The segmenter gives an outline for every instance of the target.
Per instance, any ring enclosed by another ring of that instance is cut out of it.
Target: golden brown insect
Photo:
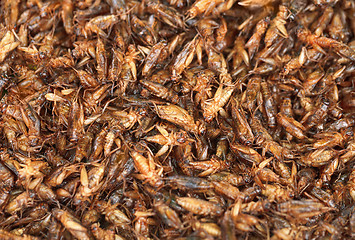
[[[330,104],[328,100],[324,99],[318,103],[316,108],[306,114],[303,118],[300,123],[307,129],[308,129],[316,125],[320,122],[325,118],[328,111],[329,107]]]
[[[228,44],[228,40],[227,36],[228,30],[228,25],[225,19],[223,18],[221,18],[221,23],[219,27],[220,28],[217,28],[215,33],[216,37],[216,49],[219,51],[221,51],[225,49],[225,48]],[[217,10],[220,12],[224,11],[225,10],[219,9]],[[233,0],[232,1],[224,2],[227,4],[230,2],[235,1]],[[230,6],[226,6],[227,8]],[[222,5],[221,3],[220,7]]]
[[[290,200],[293,196],[294,195],[293,191],[287,188],[282,187],[281,185],[275,184],[273,185],[269,184],[265,184],[264,187],[264,189],[262,189],[262,194],[266,196],[269,200],[270,201],[284,202]]]
[[[247,120],[244,112],[239,106],[236,99],[232,99],[232,118],[234,119],[236,127],[237,137],[241,142],[242,143],[248,145],[252,144],[254,140],[254,136],[252,131]]]
[[[318,139],[313,145],[314,148],[330,147],[334,147],[338,145],[342,145],[350,136],[345,132],[323,132],[325,133],[320,133],[315,135],[316,139],[317,137]]]
[[[216,157],[212,157],[212,159],[207,161],[198,161],[190,162],[189,165],[195,170],[202,170],[204,171],[200,173],[199,176],[206,176],[214,173],[218,171],[226,170],[229,166],[228,162],[218,159],[218,157],[214,156]]]
[[[16,48],[20,45],[20,41],[16,41],[14,34],[10,31],[7,31],[5,35],[2,38],[0,42],[0,47],[1,51],[0,58],[0,63],[3,62],[7,55]]]
[[[122,52],[117,49],[113,49],[112,58],[112,60],[108,70],[108,80],[109,80],[113,82],[117,82],[120,74],[122,70],[122,64],[124,60],[124,57]]]
[[[162,4],[158,1],[151,1],[147,3],[147,8],[150,13],[154,14],[163,22],[174,28],[182,28],[184,27],[184,23],[181,18],[182,18],[178,11],[163,4]]]
[[[298,38],[302,41],[311,45],[313,45],[311,46],[324,54],[326,52],[322,49],[325,48],[329,48],[333,50],[339,54],[339,55],[347,58],[351,60],[351,61],[355,61],[355,51],[345,44],[342,43],[327,37],[319,37],[315,35],[311,34],[312,33],[308,30],[303,28],[299,28],[297,34]]]
[[[10,201],[7,205],[4,211],[10,214],[13,214],[23,209],[24,208],[31,207],[35,205],[34,199],[34,195],[35,193],[31,191],[25,191],[18,195]]]
[[[256,202],[243,203],[241,206],[241,210],[242,212],[251,213],[261,213],[267,211],[268,211],[271,206],[271,203],[267,200],[260,200]]]
[[[93,18],[88,22],[85,24],[84,33],[85,38],[87,38],[92,32],[103,37],[103,38],[107,38],[107,34],[102,30],[104,30],[109,28],[118,21],[118,20],[117,16],[113,15],[108,15],[104,16],[98,16]]]
[[[155,208],[158,214],[164,223],[169,226],[177,229],[181,229],[183,226],[183,225],[177,213],[167,205],[160,201],[159,201],[154,204],[154,208]]]
[[[104,176],[105,168],[105,166],[100,166],[94,167],[88,172],[87,172],[85,167],[83,166],[81,170],[80,177],[81,186],[79,188],[76,194],[73,199],[74,204],[81,204],[91,196],[99,190],[104,183],[102,180]]]
[[[90,229],[96,239],[110,240],[119,239],[118,235],[116,235],[114,231],[107,229],[107,230],[100,227],[99,223],[95,223],[91,225]]]
[[[57,186],[61,184],[67,177],[73,173],[78,171],[78,165],[77,165],[67,164],[69,165],[64,165],[59,167],[51,173],[48,177],[45,183],[51,186]]]
[[[269,89],[269,86],[267,82],[261,82],[260,85],[263,98],[263,107],[269,127],[275,127],[276,123],[276,119],[277,109],[275,101]]]
[[[208,216],[206,215],[214,216],[218,216],[222,214],[223,214],[223,208],[218,205],[211,202],[199,199],[187,197],[177,197],[176,200],[178,204],[188,211],[192,212],[193,213],[199,215]]]
[[[304,164],[308,165],[309,166],[313,166],[317,167],[328,164],[331,160],[334,157],[338,154],[336,150],[329,148],[331,149],[325,148],[321,148],[323,149],[318,149],[306,155],[301,157],[300,161]]]
[[[24,234],[21,235],[23,236],[19,236],[18,234],[1,229],[0,232],[0,238],[4,239],[5,240],[11,240],[15,239],[24,240],[36,240],[40,238],[38,238],[30,235]]]
[[[252,59],[254,55],[258,50],[260,45],[261,39],[264,34],[265,33],[270,22],[270,21],[269,17],[266,17],[258,22],[255,28],[255,30],[254,34],[253,34],[245,45],[246,49],[247,47],[248,49],[249,58]]]
[[[195,86],[191,89],[196,92],[195,95],[195,100],[196,104],[202,103],[212,96],[211,93],[210,83],[214,80],[214,74],[211,70],[194,68],[185,71],[185,75],[188,80],[189,80],[189,84],[191,84],[191,82],[195,82]]]
[[[241,159],[246,161],[249,162],[253,163],[257,165],[263,161],[263,158],[258,152],[251,148],[240,144],[234,143],[235,144],[230,144],[230,147],[233,152]]]
[[[199,15],[203,14],[206,16],[210,14],[215,8],[217,5],[223,2],[223,0],[214,0],[210,1],[204,0],[197,0],[187,11],[187,17],[192,19]]]
[[[230,54],[229,54],[227,59],[233,57],[233,68],[236,69],[240,66],[243,61],[247,67],[248,66],[250,65],[250,57],[244,48],[248,46],[245,43],[243,38],[239,37],[235,40],[233,49]]]
[[[205,121],[210,122],[216,117],[218,113],[222,108],[228,102],[230,97],[235,89],[233,85],[232,86],[228,85],[224,88],[223,84],[220,84],[213,98],[207,100],[203,103],[204,109],[203,116],[204,114]]]
[[[293,200],[281,203],[277,206],[281,213],[282,212],[286,212],[290,214],[290,216],[297,218],[306,218],[314,216],[319,214],[322,213],[333,210],[333,208],[327,207],[325,206],[320,202],[313,200],[309,199],[305,199],[301,201]]]
[[[175,78],[176,80],[179,76],[184,70],[186,68],[190,65],[195,55],[196,47],[200,40],[197,36],[194,39],[187,43],[186,44],[180,53],[177,55],[172,67],[172,72],[174,80]]]
[[[158,157],[164,154],[170,149],[169,154],[174,145],[183,145],[190,141],[194,141],[193,140],[189,138],[186,132],[182,131],[169,133],[164,127],[157,125],[155,126],[160,133],[159,135],[149,136],[144,139],[148,141],[156,143],[164,146],[156,153],[156,157]]]
[[[107,59],[105,47],[104,43],[101,38],[98,38],[96,46],[96,57],[97,65],[96,69],[98,73],[98,77],[101,81],[106,77],[107,71]]]
[[[324,184],[328,184],[331,179],[332,176],[337,169],[339,164],[339,159],[337,156],[335,159],[322,169],[321,173],[320,178],[317,182],[316,185],[317,187],[321,187]]]
[[[335,12],[332,19],[330,23],[327,27],[328,30],[331,38],[342,42],[348,42],[349,35],[350,33],[349,28],[346,23],[345,15],[344,11],[338,11],[340,12]]]
[[[105,137],[104,143],[102,147],[103,147],[104,155],[105,157],[109,156],[112,152],[112,150],[111,150],[114,143],[116,142],[116,145],[117,143],[117,138],[121,131],[121,129],[116,127],[112,127],[107,133],[107,134]],[[119,148],[120,144],[117,145]]]
[[[298,57],[293,58],[289,61],[288,62],[284,67],[283,73],[286,75],[295,70],[299,69],[306,63],[308,54],[306,49],[307,48],[303,47]]]
[[[97,206],[100,212],[105,215],[105,220],[117,226],[124,223],[130,223],[131,221],[127,216],[127,215],[118,209],[116,204],[111,204],[107,202],[101,201],[100,200],[97,204]]]
[[[69,34],[71,34],[73,31],[73,2],[70,0],[66,0],[62,2],[62,13],[61,15],[63,20],[63,24],[66,32]]]
[[[267,159],[260,163],[258,167],[254,171],[253,169],[253,174],[255,174],[254,179],[254,180],[260,187],[264,187],[263,186],[262,182],[272,182],[281,183],[283,179],[278,175],[275,173],[270,169],[265,167],[272,159],[271,157],[271,159]]]
[[[314,31],[314,34],[318,36],[321,36],[323,32],[324,31],[331,20],[333,16],[334,12],[332,7],[326,7],[323,12],[322,16],[311,26],[312,31]]]
[[[142,70],[142,74],[143,76],[147,75],[154,66],[155,65],[160,63],[164,61],[167,56],[167,44],[165,41],[161,41],[153,46],[152,47],[149,52],[145,60],[145,63]]]
[[[280,113],[277,114],[277,120],[279,123],[279,124],[283,126],[287,132],[293,136],[294,136],[299,139],[303,139],[306,137],[303,132],[305,131],[305,127],[300,123],[293,118],[291,117],[289,117],[284,114],[280,112]]]
[[[136,169],[142,174],[143,179],[144,179],[149,182],[149,184],[155,187],[160,187],[163,183],[160,177],[161,174],[163,170],[163,168],[161,168],[158,173],[155,168],[156,168],[155,163],[152,156],[149,153],[148,158],[147,158],[143,156],[136,151],[132,150],[131,153],[132,158],[133,158]]]
[[[179,101],[179,96],[173,90],[166,87],[158,83],[152,81],[146,80],[140,80],[140,83],[154,95],[161,98],[165,99],[175,104],[177,104],[180,100]]]
[[[237,187],[235,187],[227,182],[221,181],[219,182],[212,182],[212,184],[216,193],[218,193],[230,199],[235,200],[240,199],[244,199],[243,193],[241,193]]]
[[[289,38],[286,27],[285,28],[286,21],[289,15],[289,11],[287,7],[280,4],[279,9],[279,10],[276,16],[271,22],[268,30],[266,31],[265,40],[264,40],[266,47],[270,47],[274,42],[279,35],[280,35],[285,38]]]
[[[244,0],[238,3],[238,4],[242,6],[251,7],[261,7],[269,4],[275,1],[276,0],[268,0],[264,1],[258,0]]]
[[[229,183],[235,186],[240,186],[244,185],[250,181],[250,177],[246,174],[247,175],[237,175],[227,172],[218,172],[220,173],[216,173],[209,176],[208,179],[212,180],[213,181],[224,181]]]
[[[354,137],[349,143],[346,149],[345,148],[345,152],[341,157],[340,155],[340,160],[342,163],[346,163],[352,159],[355,154],[355,146]]]
[[[168,105],[164,105],[156,106],[156,110],[159,117],[182,127],[187,131],[194,133],[198,133],[198,127],[195,122],[192,116],[190,116],[186,110],[176,105],[170,104]]]
[[[59,220],[64,226],[74,237],[82,239],[90,239],[90,235],[89,234],[88,229],[87,229],[81,225],[80,221],[77,219],[71,214],[66,210],[56,208],[52,210],[52,212],[55,218]]]
[[[217,237],[215,238],[221,237],[221,231],[220,227],[216,224],[215,223],[201,222],[196,220],[192,222],[192,229],[197,232],[199,236],[207,238],[207,236],[208,236]]]
[[[247,214],[241,213],[235,214],[235,211],[232,210],[231,212],[231,216],[235,226],[237,230],[244,232],[249,232],[253,231],[253,227],[257,227],[255,226],[259,223],[259,219],[257,217]]]

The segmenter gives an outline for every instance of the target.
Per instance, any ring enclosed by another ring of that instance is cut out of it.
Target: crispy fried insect
[[[200,199],[193,198],[187,197],[177,197],[176,200],[178,204],[188,211],[198,215],[208,216],[206,215],[214,216],[218,216],[222,214],[223,214],[223,208],[220,206],[214,203]]]
[[[242,6],[251,7],[261,7],[269,4],[275,1],[276,0],[266,0],[264,1],[260,0],[242,0],[244,1],[240,1],[238,4]]]
[[[323,132],[325,133],[320,133],[315,135],[316,139],[317,137],[318,139],[313,145],[314,148],[319,148],[330,147],[328,148],[334,147],[338,145],[343,145],[343,144],[350,136],[345,132]]]
[[[224,1],[222,0],[214,0],[210,1],[206,0],[197,0],[187,11],[187,17],[191,19],[194,18],[199,15],[203,14],[206,16],[212,13],[212,12],[218,4],[222,3]]]
[[[115,225],[115,226],[119,226],[121,224],[126,223],[130,223],[131,221],[127,216],[127,215],[118,209],[117,208],[117,204],[111,204],[107,202],[101,201],[100,200],[97,204],[97,206],[100,212],[105,215],[105,217],[106,221],[107,221]]]
[[[218,113],[222,108],[228,102],[230,97],[235,89],[233,85],[227,85],[225,88],[223,85],[223,81],[218,88],[213,98],[208,100],[207,100],[203,103],[204,109],[203,115],[205,119],[205,121],[210,122],[216,117]],[[222,72],[221,76],[225,74],[223,73]],[[230,77],[228,73],[227,75]]]
[[[107,35],[103,30],[107,29],[114,25],[118,20],[117,16],[115,15],[102,15],[93,18],[88,22],[85,24],[84,33],[85,38],[87,38],[92,32],[103,37],[103,38],[107,38]]]
[[[268,124],[268,126],[272,128],[276,126],[276,121],[277,107],[274,99],[269,89],[269,86],[267,82],[261,82],[260,85],[263,98],[263,107],[266,117]]]
[[[294,195],[293,191],[291,189],[285,188],[280,185],[276,184],[270,185],[272,184],[264,184],[264,189],[262,189],[262,194],[268,198],[270,202],[271,201],[284,202],[290,200]]]
[[[163,22],[174,28],[182,28],[184,27],[184,23],[180,14],[180,13],[173,8],[171,8],[163,4],[158,1],[149,1],[147,4],[147,9],[150,13],[154,14]]]
[[[222,233],[220,228],[217,224],[213,223],[206,223],[198,221],[193,221],[192,226],[193,230],[197,232],[199,236],[204,237],[210,236],[218,238],[219,236],[220,238]]]
[[[337,156],[333,161],[323,168],[321,172],[320,178],[317,182],[316,185],[317,187],[321,187],[324,184],[328,184],[330,181],[332,176],[337,169],[339,164],[339,159]]]
[[[255,30],[254,34],[253,34],[245,45],[246,49],[247,47],[248,49],[249,58],[252,59],[254,55],[258,50],[260,45],[261,39],[264,34],[265,33],[270,22],[270,18],[268,17],[266,17],[258,22],[255,28]]]
[[[226,197],[233,200],[242,199],[244,199],[243,193],[241,193],[237,187],[235,187],[227,182],[221,181],[219,182],[212,182],[215,192],[221,194]]]
[[[230,144],[230,147],[233,152],[241,159],[246,161],[249,162],[253,163],[257,165],[263,161],[263,158],[258,152],[251,148],[246,146],[235,143],[234,144]]]
[[[325,212],[335,210],[332,208],[324,206],[321,202],[310,199],[304,199],[300,201],[296,200],[293,200],[281,203],[277,205],[278,210],[283,213],[287,213],[291,216],[295,218],[307,218],[312,217]]]
[[[87,158],[90,156],[91,152],[91,146],[93,137],[92,133],[88,132],[78,140],[76,149],[75,154],[74,160],[77,162],[81,162],[83,158]]]
[[[336,150],[329,148],[331,149],[325,148],[321,148],[323,149],[318,149],[306,155],[301,157],[300,162],[306,165],[311,166],[317,167],[325,165],[329,163],[332,159],[334,157],[338,154]]]
[[[229,165],[229,163],[225,161],[219,159],[218,157],[214,156],[211,160],[205,161],[198,161],[190,162],[189,165],[195,170],[203,170],[203,172],[199,173],[199,176],[206,176],[214,173],[220,171],[228,169]]]
[[[280,4],[279,9],[279,10],[275,18],[271,21],[270,26],[266,32],[265,38],[264,42],[265,42],[266,47],[270,47],[275,41],[276,39],[279,35],[285,38],[289,38],[286,27],[285,28],[286,21],[289,15],[289,11],[287,7]]]
[[[158,214],[164,223],[170,227],[177,228],[175,229],[180,229],[184,226],[183,225],[177,213],[172,209],[161,201],[156,201],[158,202],[154,203],[154,207],[156,210]]]
[[[61,16],[62,16],[63,23],[65,30],[68,34],[71,34],[73,31],[73,4],[72,0],[64,0],[62,3],[62,12]]]
[[[148,158],[146,158],[140,154],[136,151],[132,150],[131,153],[130,153],[134,161],[134,164],[136,168],[142,175],[143,179],[147,180],[151,186],[156,187],[160,187],[163,183],[160,177],[161,171],[162,173],[163,168],[161,168],[160,172],[156,172],[155,168],[155,164],[153,158],[149,153]]]
[[[240,141],[242,143],[248,145],[252,144],[254,141],[254,136],[252,131],[247,120],[244,112],[239,106],[236,99],[232,99],[231,104],[232,102],[232,118],[234,119],[236,127],[237,137]]]
[[[187,131],[194,133],[198,133],[198,127],[195,122],[192,116],[190,116],[186,110],[176,105],[170,104],[168,105],[164,105],[156,106],[156,110],[159,117],[182,127]]]
[[[24,192],[23,192],[11,200],[10,201],[5,208],[5,212],[10,213],[8,214],[13,214],[25,208],[35,206],[34,198],[35,194],[34,192],[30,191],[26,191]]]
[[[227,60],[232,57],[233,57],[233,69],[236,69],[241,66],[242,62],[244,62],[246,66],[250,66],[250,54],[248,57],[248,54],[244,48],[248,46],[245,43],[243,38],[239,37],[237,37],[234,43],[234,45],[233,49],[229,55],[228,56]]]
[[[95,193],[100,190],[101,186],[105,183],[102,180],[104,176],[105,170],[105,166],[98,166],[93,168],[88,172],[87,172],[85,167],[83,166],[81,170],[80,177],[81,186],[79,188],[73,199],[73,203],[77,205],[82,203]]]
[[[173,146],[180,145],[185,145],[187,142],[195,140],[190,139],[185,131],[180,130],[179,132],[173,132],[169,134],[167,130],[161,126],[157,125],[155,126],[160,133],[159,135],[149,136],[144,139],[148,141],[156,143],[164,146],[156,153],[156,157],[158,157],[164,154],[170,149],[169,154]]]
[[[324,54],[325,54],[325,51],[321,48],[328,48],[333,50],[341,56],[342,56],[351,60],[351,61],[355,61],[355,51],[345,44],[337,41],[333,39],[325,37],[319,37],[315,35],[314,35],[308,30],[304,28],[299,28],[297,32],[297,36],[300,41],[302,41],[308,44],[313,45],[311,46]]]
[[[3,62],[8,54],[15,49],[20,45],[20,41],[16,41],[14,34],[10,31],[7,31],[5,35],[2,38],[0,42],[0,47],[1,51],[0,58],[0,63]]]
[[[279,124],[283,126],[287,132],[293,136],[297,137],[299,139],[303,139],[307,137],[304,135],[305,127],[300,123],[293,118],[291,117],[289,117],[284,114],[280,112],[280,113],[277,114],[277,120],[279,123]]]
[[[56,208],[52,210],[53,216],[62,223],[65,228],[75,237],[79,239],[91,239],[91,238],[87,229],[81,225],[80,221],[76,218],[70,213],[66,210]]]
[[[330,105],[329,101],[325,99],[323,99],[318,103],[316,108],[306,114],[303,118],[300,123],[307,129],[311,128],[316,125],[320,122],[325,118],[327,113],[329,109],[329,105]]]
[[[107,229],[107,230],[100,227],[99,223],[95,223],[90,226],[90,228],[92,233],[96,239],[111,240],[119,239],[118,235],[116,235],[114,231]]]
[[[326,7],[323,12],[322,16],[311,26],[311,30],[313,31],[315,35],[320,36],[322,35],[323,31],[324,31],[331,20],[333,16],[334,12],[333,8],[331,7]]]
[[[174,188],[180,189],[195,190],[200,190],[205,191],[211,189],[212,189],[213,185],[209,181],[199,178],[195,177],[181,176],[172,176],[166,178],[167,184],[168,184]]]
[[[64,165],[59,167],[52,172],[48,177],[46,181],[46,185],[47,184],[50,186],[57,186],[63,183],[64,180],[73,173],[77,172],[79,166],[77,165],[67,164],[69,165]]]
[[[245,175],[237,175],[227,172],[218,172],[220,173],[216,173],[209,176],[208,179],[212,180],[213,181],[224,181],[229,183],[235,186],[241,186],[247,184],[249,181],[250,183],[250,178],[247,174]]]
[[[168,53],[167,52],[167,45],[166,41],[162,41],[152,46],[145,60],[145,63],[142,70],[142,76],[144,76],[148,75],[152,68],[156,65],[162,62],[166,59]]]
[[[190,65],[195,55],[196,48],[197,44],[201,41],[200,38],[196,37],[194,39],[187,43],[186,44],[179,54],[177,55],[175,60],[172,66],[172,69],[173,79],[177,79],[179,76],[184,70],[186,68]]]
[[[154,95],[163,99],[165,99],[175,104],[177,104],[180,100],[178,95],[173,90],[166,87],[158,83],[152,81],[146,80],[140,80],[140,82],[144,87],[150,91],[150,93]]]

